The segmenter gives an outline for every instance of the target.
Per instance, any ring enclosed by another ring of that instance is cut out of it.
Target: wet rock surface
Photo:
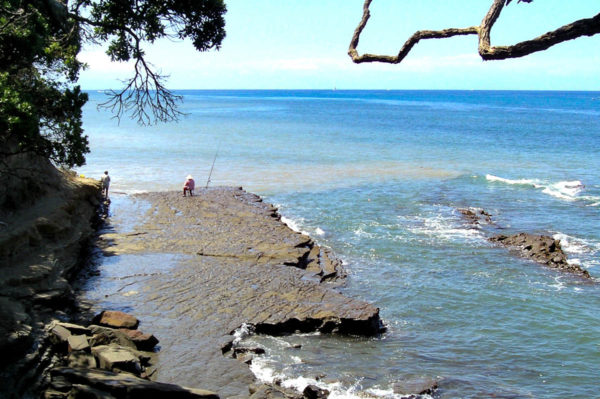
[[[125,300],[133,310],[162,341],[157,361],[157,380],[216,391],[221,397],[248,397],[248,386],[255,381],[245,362],[234,359],[232,333],[245,324],[261,334],[285,334],[297,331],[373,335],[383,330],[377,307],[370,304],[343,296],[333,289],[345,276],[341,263],[327,249],[319,247],[310,237],[293,231],[282,222],[274,207],[240,188],[217,187],[197,190],[193,197],[183,197],[177,192],[143,194],[135,198],[150,204],[141,222],[129,232],[104,234],[100,243],[104,253],[112,259],[137,259],[150,253],[175,255],[164,266],[164,270],[139,277],[136,293]],[[238,353],[236,357],[261,356],[255,353]]]
[[[490,238],[490,241],[495,242],[508,247],[520,249],[520,254],[525,257],[552,268],[582,276],[585,278],[591,278],[588,272],[575,264],[568,264],[567,257],[561,248],[560,241],[549,236],[524,233],[517,234],[508,236],[504,235],[498,235]]]
[[[589,272],[578,265],[569,263],[566,255],[562,249],[559,241],[548,235],[532,234],[523,232],[511,235],[499,234],[495,234],[488,228],[492,226],[496,229],[502,229],[492,219],[492,215],[486,211],[480,208],[457,208],[458,211],[466,222],[473,228],[476,228],[486,235],[490,241],[509,248],[518,249],[518,254],[523,257],[534,261],[545,266],[565,272],[580,276],[586,279],[591,279]]]

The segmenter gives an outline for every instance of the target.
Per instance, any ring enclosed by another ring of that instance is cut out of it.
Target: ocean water
[[[600,92],[422,91],[182,91],[184,118],[177,123],[142,128],[126,118],[117,123],[110,114],[96,108],[105,95],[92,91],[83,116],[92,151],[79,173],[99,178],[104,170],[110,170],[114,220],[124,226],[134,220],[126,194],[147,191],[180,190],[186,175],[192,173],[198,185],[205,185],[214,160],[210,185],[240,185],[277,205],[287,224],[329,247],[343,260],[349,275],[343,294],[377,304],[388,331],[377,338],[337,337],[317,334],[244,338],[267,348],[267,356],[254,361],[252,370],[258,378],[301,389],[310,382],[332,390],[332,397],[402,397],[401,382],[426,379],[438,381],[437,398],[596,398],[600,366]],[[487,241],[490,235],[523,232],[550,234],[560,239],[570,261],[588,270],[595,280],[589,282],[539,266]],[[473,228],[461,217],[458,208],[484,209],[492,215],[493,224]],[[288,350],[296,344],[302,344],[301,350]],[[184,375],[177,382],[187,386]]]

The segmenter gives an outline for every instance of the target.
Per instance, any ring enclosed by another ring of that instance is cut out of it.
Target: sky
[[[171,89],[386,89],[395,90],[429,89],[500,90],[600,90],[600,35],[580,38],[553,46],[548,50],[517,59],[498,61],[482,61],[477,52],[477,39],[475,35],[445,39],[425,40],[417,44],[403,62],[395,65],[376,63],[353,64],[346,53],[352,34],[362,15],[363,0],[227,0],[226,37],[219,51],[197,52],[189,42],[162,40],[146,47],[148,58],[156,68],[169,76],[167,86]],[[493,0],[373,0],[370,20],[362,34],[358,53],[396,54],[404,42],[417,30],[467,27],[480,24]],[[492,30],[492,45],[508,45],[527,40],[581,18],[590,18],[600,12],[600,0],[536,0],[529,4],[513,2],[504,9],[500,18]],[[94,90],[121,87],[120,81],[132,75],[131,64],[110,62],[102,47],[85,47],[79,58],[90,66],[81,74],[80,83],[83,89]]]

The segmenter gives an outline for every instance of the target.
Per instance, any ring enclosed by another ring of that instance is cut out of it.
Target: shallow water
[[[211,184],[243,186],[277,205],[290,225],[311,235],[343,259],[350,274],[343,293],[375,303],[390,330],[375,339],[310,335],[279,338],[249,337],[267,348],[268,355],[252,366],[256,375],[267,380],[278,378],[291,386],[305,384],[319,376],[317,383],[330,388],[337,397],[363,395],[393,397],[393,383],[417,377],[440,379],[438,395],[443,398],[511,397],[516,398],[596,397],[597,374],[600,369],[600,286],[536,265],[486,241],[490,234],[526,231],[559,237],[570,259],[588,270],[593,277],[600,278],[600,156],[600,105],[597,93],[531,92],[464,92],[184,91],[186,118],[177,124],[142,128],[125,119],[118,125],[95,107],[102,94],[92,93],[83,118],[93,151],[79,173],[98,178],[106,168],[111,172],[113,193],[179,189],[189,172],[200,186],[205,184],[214,156],[218,150]],[[89,286],[89,298],[101,303],[135,307],[135,314],[145,307],[144,293],[121,277],[138,274],[138,262],[150,273],[168,273],[168,254],[146,254],[108,270],[116,259],[106,258],[98,286]],[[116,196],[112,206],[114,228],[125,232],[145,213],[144,206]],[[464,207],[483,208],[493,215],[494,224],[476,230],[467,225],[456,209]],[[180,310],[173,305],[165,316],[175,318]],[[162,342],[169,342],[168,329],[160,328]],[[175,382],[187,385],[194,380],[182,375]],[[188,359],[190,369],[203,369]]]

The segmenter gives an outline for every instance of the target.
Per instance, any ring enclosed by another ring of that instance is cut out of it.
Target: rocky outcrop
[[[197,389],[187,388],[176,385],[151,381],[129,374],[119,373],[98,369],[88,369],[61,367],[52,370],[50,388],[43,394],[45,399],[91,398],[98,399],[134,399],[151,398],[196,399],[219,399],[218,395],[213,392]]]
[[[22,154],[1,165],[0,209],[0,351],[3,355],[0,359],[0,392],[8,397],[21,397],[21,392],[30,387],[39,374],[39,369],[49,362],[44,337],[43,325],[55,314],[61,314],[71,301],[73,292],[69,282],[77,272],[82,264],[82,254],[87,248],[87,244],[94,234],[97,221],[97,210],[100,203],[100,187],[98,182],[81,178],[55,168],[46,160]]]
[[[53,320],[46,328],[51,345],[50,347],[56,359],[51,369],[47,372],[48,380],[42,397],[60,399],[85,397],[86,398],[154,398],[219,398],[216,394],[209,391],[186,388],[176,385],[150,381],[153,372],[153,364],[155,357],[153,351],[154,345],[146,341],[143,351],[135,341],[139,335],[152,336],[138,330],[126,329],[127,333],[115,328],[95,325],[83,326]],[[120,312],[104,311],[92,320],[96,321],[101,320],[108,314],[115,320],[137,320],[134,316]]]
[[[343,280],[344,273],[339,260],[309,237],[291,230],[281,219],[274,207],[239,188],[215,187],[208,189],[197,189],[193,197],[183,197],[177,192],[143,194],[135,197],[147,211],[140,222],[123,233],[110,231],[101,236],[100,246],[106,255],[115,255],[122,260],[120,268],[126,268],[128,259],[138,265],[152,253],[165,260],[165,267],[144,267],[138,278],[132,273],[127,275],[127,286],[135,286],[136,295],[124,297],[118,287],[104,293],[114,300],[121,300],[142,318],[156,318],[164,350],[157,361],[161,380],[206,388],[217,392],[224,397],[244,397],[247,393],[247,387],[254,379],[246,364],[260,354],[258,349],[251,350],[234,345],[234,333],[244,324],[254,333],[277,335],[299,332],[313,332],[366,335],[376,335],[384,330],[378,308],[366,302],[348,297],[335,290]],[[185,315],[186,323],[165,326],[163,318],[167,320]],[[192,347],[194,361],[180,362],[182,358],[189,359]],[[210,363],[210,367],[198,366]]]
[[[518,248],[521,255],[527,258],[549,267],[581,276],[585,278],[590,278],[589,273],[578,265],[568,263],[567,258],[560,245],[560,241],[549,236],[524,233],[520,233],[511,236],[499,235],[490,238],[490,241],[495,242],[507,247]]]
[[[482,225],[501,227],[496,225],[492,219],[492,215],[483,209],[477,208],[458,208],[459,212],[470,226],[478,229],[488,236],[490,241],[494,242],[506,247],[519,249],[519,254],[524,257],[554,269],[581,276],[587,279],[591,279],[589,272],[578,265],[569,263],[566,255],[561,248],[560,241],[549,236],[532,234],[524,232],[508,236],[503,234],[490,236],[492,234],[490,229],[481,229]]]
[[[464,217],[466,221],[473,225],[488,224],[492,224],[492,215],[486,211],[482,209],[478,208],[458,208],[459,213]]]

